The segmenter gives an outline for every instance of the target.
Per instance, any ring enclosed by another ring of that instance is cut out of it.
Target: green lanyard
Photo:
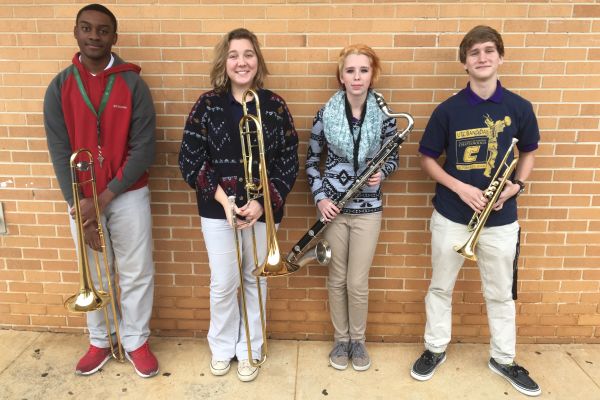
[[[84,101],[88,107],[96,117],[97,121],[97,133],[98,155],[98,159],[101,169],[104,158],[101,151],[101,116],[108,102],[109,97],[112,90],[115,79],[115,74],[110,75],[102,97],[98,111],[96,111],[85,89],[78,69],[74,65],[73,71],[78,87]]]

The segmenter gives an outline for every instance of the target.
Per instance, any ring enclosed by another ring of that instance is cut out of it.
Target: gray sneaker
[[[350,347],[351,347],[349,342],[339,341],[335,343],[333,348],[329,355],[329,361],[331,366],[336,369],[340,370],[344,370],[347,368],[349,359]]]
[[[350,354],[352,361],[352,365],[355,370],[360,371],[365,371],[370,368],[371,363],[369,355],[367,351],[364,343],[360,341],[351,341],[351,350]]]

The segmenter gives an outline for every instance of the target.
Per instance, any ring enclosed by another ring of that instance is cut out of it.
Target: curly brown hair
[[[215,47],[213,63],[210,73],[210,78],[211,86],[217,91],[226,91],[230,89],[230,81],[226,71],[226,65],[230,42],[237,39],[246,39],[251,42],[258,60],[257,71],[252,84],[252,88],[262,88],[264,80],[269,73],[263,56],[260,47],[258,40],[255,34],[244,28],[237,28],[224,35],[223,37]]]

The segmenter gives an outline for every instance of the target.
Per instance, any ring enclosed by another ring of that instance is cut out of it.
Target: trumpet
[[[467,230],[472,233],[466,243],[462,246],[454,246],[454,250],[459,254],[465,258],[473,261],[477,261],[477,257],[475,253],[475,248],[479,239],[482,230],[493,209],[494,204],[496,203],[508,179],[516,167],[518,161],[518,157],[513,158],[512,163],[506,164],[509,157],[513,152],[513,148],[519,139],[513,138],[511,144],[505,154],[492,179],[490,184],[483,192],[484,196],[488,201],[482,212],[475,212],[467,226]]]
[[[110,277],[110,269],[106,255],[106,244],[103,229],[100,220],[100,213],[96,185],[93,156],[88,149],[79,149],[70,156],[70,163],[77,235],[79,278],[79,289],[77,293],[67,298],[64,304],[65,308],[72,312],[81,313],[102,310],[104,316],[111,353],[116,360],[124,361],[124,354],[118,324],[116,301]],[[97,289],[92,280],[87,250],[84,239],[80,202],[80,188],[85,184],[90,184],[92,192],[92,198],[94,206],[104,268],[104,275],[107,279],[108,292],[104,290],[103,277],[101,270],[98,251],[94,251],[94,261],[99,284]],[[110,307],[112,313],[116,338],[116,344],[112,338],[112,332],[107,309]],[[89,172],[90,178],[81,182],[78,178],[77,172]],[[78,161],[81,155],[85,155],[87,160]]]
[[[390,110],[384,98],[380,93],[373,91],[377,103],[382,112],[389,118],[403,118],[407,120],[407,125],[405,129],[401,131],[397,131],[394,135],[377,153],[369,162],[366,168],[356,179],[341,199],[334,203],[338,209],[342,210],[346,203],[352,199],[360,190],[363,185],[368,181],[369,177],[379,170],[391,155],[398,151],[402,144],[413,129],[414,123],[414,119],[410,114],[404,113],[395,113]],[[327,241],[320,238],[328,224],[324,218],[319,218],[308,231],[293,247],[287,256],[287,261],[293,265],[300,267],[315,261],[322,265],[328,265],[331,259],[332,252]]]

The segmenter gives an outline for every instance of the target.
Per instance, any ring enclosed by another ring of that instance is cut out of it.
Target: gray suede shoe
[[[350,343],[339,341],[335,343],[333,348],[329,355],[330,365],[334,368],[340,370],[345,370],[348,365],[350,349]]]
[[[350,356],[352,360],[352,365],[355,370],[360,371],[364,371],[368,370],[371,365],[370,357],[367,351],[364,343],[360,341],[352,341],[351,344],[351,349]]]

